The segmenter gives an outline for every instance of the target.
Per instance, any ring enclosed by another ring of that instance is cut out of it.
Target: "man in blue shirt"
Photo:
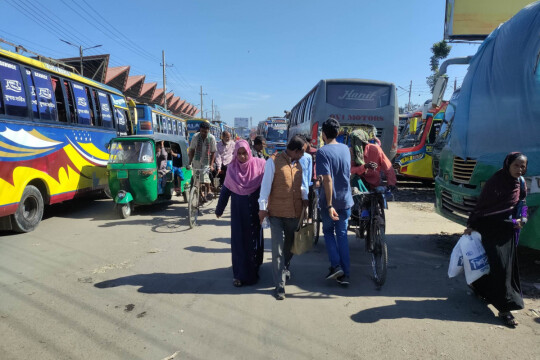
[[[336,141],[341,126],[335,118],[329,118],[322,124],[322,137],[325,145],[316,152],[316,172],[318,176],[322,176],[322,187],[320,197],[321,216],[326,247],[330,262],[330,269],[326,279],[336,279],[341,285],[349,285],[350,261],[347,234],[348,221],[353,203],[350,184],[351,155],[347,146]]]

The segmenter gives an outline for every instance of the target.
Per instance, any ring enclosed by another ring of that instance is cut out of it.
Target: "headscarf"
[[[247,195],[251,194],[259,188],[262,182],[263,174],[264,174],[265,160],[253,157],[248,142],[245,140],[240,140],[236,142],[234,153],[234,158],[228,166],[224,185],[233,192],[239,195]],[[248,159],[245,163],[241,163],[238,159],[237,155],[240,148],[244,148],[247,153]]]
[[[356,129],[351,132],[350,136],[351,142],[351,147],[353,151],[353,159],[356,165],[365,165],[364,156],[364,148],[367,143],[368,145],[369,137],[365,130],[360,129]]]
[[[506,156],[503,164],[503,168],[497,171],[485,184],[479,197],[475,209],[469,218],[469,222],[483,216],[496,214],[505,212],[513,209],[519,201],[526,196],[526,184],[525,191],[521,192],[521,187],[520,180],[512,176],[509,171],[511,164],[518,158],[525,155],[518,152],[512,152]]]

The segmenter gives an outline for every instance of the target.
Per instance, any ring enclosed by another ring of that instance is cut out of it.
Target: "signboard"
[[[534,1],[531,0],[446,0],[446,9],[445,22],[444,39],[449,40],[482,40],[501,24],[509,19],[527,5]]]
[[[234,127],[237,128],[241,127],[244,128],[248,128],[249,126],[249,118],[245,118],[235,117],[234,120]]]

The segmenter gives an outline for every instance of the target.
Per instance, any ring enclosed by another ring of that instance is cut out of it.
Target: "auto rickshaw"
[[[188,160],[187,143],[184,137],[165,134],[153,134],[151,135],[137,135],[116,137],[111,140],[109,146],[108,179],[111,195],[114,200],[116,210],[120,217],[125,218],[129,217],[135,205],[147,205],[171,199],[175,188],[180,190],[187,202],[187,187],[191,179],[192,170],[186,170],[184,166]],[[160,174],[157,161],[156,150],[162,141],[167,153],[167,169]],[[181,171],[184,180],[175,179],[175,170]],[[172,152],[182,155],[179,159],[175,159],[173,168]],[[180,183],[175,184],[175,180]]]

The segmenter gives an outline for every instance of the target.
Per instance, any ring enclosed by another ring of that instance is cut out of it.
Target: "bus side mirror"
[[[438,77],[437,81],[434,87],[432,101],[432,107],[435,108],[439,107],[442,101],[442,99],[444,95],[448,81],[448,76],[446,75],[441,75],[443,76]]]

